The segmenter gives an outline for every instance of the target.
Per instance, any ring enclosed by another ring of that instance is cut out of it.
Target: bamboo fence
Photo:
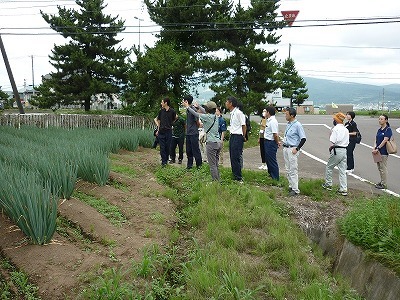
[[[16,128],[19,128],[24,125],[31,126],[36,126],[40,128],[57,127],[71,129],[80,127],[93,128],[133,129],[141,129],[154,128],[154,123],[152,119],[147,117],[137,116],[111,115],[92,115],[70,114],[48,114],[36,113],[34,114],[4,114],[0,115],[0,125],[5,126],[12,126]]]

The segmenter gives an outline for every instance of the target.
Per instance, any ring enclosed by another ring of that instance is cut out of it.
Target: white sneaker
[[[355,172],[354,171],[354,169],[349,169],[351,170],[346,170],[346,172],[347,174]]]
[[[258,169],[263,170],[264,169],[264,165],[262,165],[258,167]]]
[[[268,169],[267,165],[264,165],[263,168],[264,170],[268,170]]]

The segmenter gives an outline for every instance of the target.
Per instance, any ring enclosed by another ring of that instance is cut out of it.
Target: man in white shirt
[[[229,129],[230,133],[229,144],[229,150],[233,179],[243,183],[242,174],[242,165],[241,158],[243,153],[243,149],[244,141],[246,133],[246,123],[245,116],[242,111],[237,108],[237,98],[229,96],[227,99],[225,104],[227,109],[229,109],[230,113],[230,124]]]
[[[277,160],[277,150],[279,146],[279,138],[278,131],[279,133],[278,122],[275,116],[275,107],[270,106],[266,108],[266,127],[264,131],[264,145],[266,162],[269,175],[275,180],[279,180],[279,168]]]
[[[346,149],[349,143],[349,132],[343,123],[346,117],[343,113],[339,112],[333,115],[333,122],[334,126],[331,131],[330,140],[331,144],[329,148],[330,156],[326,167],[325,178],[325,183],[322,185],[324,189],[331,190],[332,188],[332,173],[335,166],[337,166],[339,171],[339,185],[340,185],[338,193],[344,196],[347,196],[347,177],[346,173],[347,165],[347,151]]]

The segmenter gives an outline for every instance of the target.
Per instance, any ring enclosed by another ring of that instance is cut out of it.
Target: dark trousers
[[[193,160],[194,158],[196,162],[196,166],[199,167],[202,165],[202,158],[199,145],[199,135],[197,134],[195,135],[187,135],[186,138],[186,152],[188,161],[187,162],[187,168],[192,168],[193,166]]]
[[[265,149],[264,140],[265,140],[264,138],[260,138],[260,144],[259,142],[260,148],[260,150],[261,160],[263,164],[266,162],[265,155]]]
[[[171,145],[172,135],[172,130],[168,130],[158,134],[158,139],[160,147],[160,153],[162,164],[162,165],[166,165],[168,162],[169,153]]]
[[[277,158],[276,156],[278,147],[277,143],[273,140],[267,140],[265,139],[264,143],[265,153],[265,157],[268,170],[268,172],[273,179],[278,180],[279,180],[279,167],[277,162]]]
[[[354,151],[356,144],[355,142],[351,141],[350,141],[346,149],[347,149],[347,170],[351,170],[354,169]]]
[[[234,180],[242,181],[242,157],[243,151],[244,139],[243,135],[235,134],[231,134],[229,140],[229,152],[231,164],[232,172]]]
[[[172,137],[170,153],[170,156],[171,160],[175,161],[176,157],[176,147],[178,146],[179,155],[178,158],[180,160],[184,159],[183,158],[183,149],[185,136],[183,135],[179,137]]]

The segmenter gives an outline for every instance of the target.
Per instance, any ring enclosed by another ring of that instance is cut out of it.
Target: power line
[[[282,29],[278,26],[263,26],[247,22],[239,22],[235,23],[176,23],[172,24],[150,25],[144,25],[141,27],[155,27],[159,26],[172,27],[186,26],[190,27],[197,26],[204,26],[208,25],[210,27],[192,28],[173,28],[163,29],[164,32],[191,32],[214,31],[225,31],[266,29],[264,30]],[[315,27],[347,26],[352,25],[366,25],[381,24],[400,23],[400,19],[395,20],[391,20],[367,22],[346,23],[324,24],[301,25],[295,26],[293,25],[289,28],[298,27],[296,28]],[[5,35],[54,35],[60,33],[19,33],[1,32]],[[26,30],[49,29],[45,27],[38,28],[2,28],[2,30],[6,29],[11,30],[18,30],[22,29]],[[70,33],[71,35],[84,34],[102,34],[105,32],[97,31],[89,32],[85,31],[84,33]],[[235,26],[231,27],[217,27],[220,25],[254,25],[256,26],[244,27],[239,27]],[[113,32],[108,30],[106,34],[117,33],[136,33],[138,32],[125,31],[121,32],[117,31]],[[160,29],[156,31],[142,31],[142,33],[159,33]],[[84,27],[69,27],[75,29],[86,29]],[[107,30],[114,27],[103,27]],[[61,29],[67,29],[68,27],[58,27]],[[136,26],[123,26],[126,27],[138,27]],[[290,27],[282,27],[286,29]]]

